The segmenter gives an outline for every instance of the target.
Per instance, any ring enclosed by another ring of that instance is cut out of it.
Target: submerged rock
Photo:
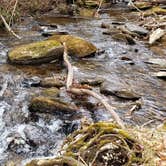
[[[166,68],[166,59],[156,58],[152,58],[144,62],[149,64],[158,65],[160,67]]]
[[[89,164],[90,162],[92,166],[105,166],[103,165],[112,166],[118,166],[135,165],[139,165],[143,162],[142,155],[143,150],[137,140],[133,139],[127,131],[121,129],[116,125],[112,123],[100,122],[83,128],[83,129],[75,131],[74,133],[68,136],[66,140],[62,149],[63,153],[60,157],[47,159],[39,159],[33,160],[25,165],[28,166],[63,166],[61,165],[69,166],[84,166]]]
[[[97,48],[91,43],[79,37],[74,36],[70,35],[55,35],[51,37],[50,36],[49,40],[54,40],[58,41],[62,43],[65,42],[68,50],[69,55],[74,56],[79,58],[86,57],[93,54],[97,51]]]
[[[79,81],[81,85],[82,84],[86,84],[92,86],[100,86],[104,81],[104,79],[102,78],[85,78]]]
[[[49,88],[42,91],[42,95],[47,97],[48,95],[50,98],[54,98],[59,97],[60,91],[58,88],[54,87],[53,88]]]
[[[132,89],[124,87],[114,86],[110,83],[112,82],[104,82],[100,88],[100,92],[106,95],[113,95],[120,98],[132,100],[136,100],[140,98],[141,96],[132,90]]]
[[[38,96],[40,97],[36,97],[32,99],[30,104],[29,109],[32,112],[49,113],[53,114],[55,113],[59,114],[66,113],[73,113],[77,111],[77,110],[76,106],[73,105],[69,103],[62,101],[59,99],[53,99],[48,97]]]
[[[17,64],[36,64],[47,63],[53,60],[60,59],[64,58],[63,57],[63,47],[60,42],[59,42],[55,40],[49,40],[45,41],[42,41],[18,46],[12,49],[8,54],[8,56],[9,62]]]

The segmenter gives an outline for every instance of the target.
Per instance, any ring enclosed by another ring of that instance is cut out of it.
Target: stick
[[[83,94],[81,95],[85,94],[89,95],[97,99],[98,100],[104,105],[105,109],[109,111],[114,119],[119,125],[120,126],[122,126],[120,127],[124,129],[125,127],[125,126],[123,122],[118,115],[114,110],[115,109],[111,106],[110,105],[104,98],[104,97],[97,94],[97,93],[87,89],[69,88],[71,89],[69,90],[70,92],[78,95]]]
[[[98,17],[99,16],[99,12],[102,4],[103,2],[103,0],[100,0],[99,6],[97,10],[94,15],[94,17]]]
[[[15,3],[12,13],[11,18],[10,16],[9,26],[11,26],[11,22],[12,22],[15,11],[18,3],[18,0],[16,0]]]
[[[64,56],[63,54],[64,61],[68,70],[67,79],[66,86],[67,90],[70,89],[71,86],[73,82],[73,76],[74,78],[73,73],[73,68],[68,59],[68,56],[67,49],[65,41],[63,44],[64,48]]]
[[[125,126],[123,122],[118,115],[114,110],[104,98],[105,97],[103,97],[92,91],[87,89],[72,88],[73,78],[73,68],[68,59],[68,57],[67,48],[65,43],[63,43],[64,47],[64,56],[63,54],[64,61],[68,70],[67,80],[66,85],[66,87],[68,91],[77,95],[82,95],[86,94],[91,96],[97,99],[103,104],[107,111],[108,110],[110,112],[114,119],[119,125],[120,126],[121,126],[124,130]]]
[[[10,33],[18,39],[21,39],[21,37],[16,34],[15,33],[10,27],[3,16],[1,14],[0,16],[8,32]]]

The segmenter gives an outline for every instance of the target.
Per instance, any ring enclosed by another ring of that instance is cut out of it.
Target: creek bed
[[[39,87],[30,87],[32,78],[37,77],[41,79],[63,73],[67,73],[65,67],[58,64],[44,64],[36,66],[20,66],[8,64],[6,56],[8,50],[17,45],[45,39],[38,30],[39,26],[39,22],[31,18],[26,18],[22,24],[16,26],[14,30],[23,38],[19,41],[3,32],[0,32],[0,83],[1,90],[5,85],[6,87],[4,95],[0,97],[0,165],[4,165],[5,161],[16,160],[20,161],[29,158],[56,155],[63,141],[67,135],[80,126],[82,116],[84,116],[91,121],[107,121],[112,117],[103,107],[95,108],[95,110],[90,111],[82,106],[78,115],[69,116],[42,114],[37,114],[37,116],[32,116],[28,109],[30,99],[44,88]],[[74,67],[74,76],[76,80],[99,77],[110,83],[110,87],[117,87],[122,84],[126,89],[130,88],[137,92],[141,97],[141,108],[135,111],[129,119],[124,115],[132,108],[136,101],[130,100],[125,100],[112,95],[107,96],[111,105],[115,108],[117,112],[124,121],[131,125],[142,125],[148,122],[153,125],[163,122],[166,116],[166,81],[155,77],[151,73],[159,70],[161,68],[144,63],[148,58],[163,58],[162,56],[154,53],[142,42],[137,41],[135,45],[128,45],[125,43],[116,41],[109,36],[101,34],[105,30],[101,28],[102,22],[109,24],[113,21],[125,21],[128,17],[132,22],[137,17],[123,11],[119,15],[120,8],[108,11],[102,14],[100,19],[87,19],[53,18],[53,16],[46,16],[42,18],[42,22],[57,24],[58,28],[57,30],[85,38],[93,43],[99,48],[105,52],[90,58],[85,58],[80,60],[72,58],[72,63]],[[71,101],[70,97],[65,93],[61,92],[61,96],[67,101]],[[121,57],[127,57],[132,59],[132,64],[125,60]],[[97,101],[89,97],[89,102],[94,103]]]

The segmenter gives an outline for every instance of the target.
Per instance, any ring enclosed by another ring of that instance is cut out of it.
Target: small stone
[[[55,87],[59,88],[65,86],[65,77],[64,76],[58,77],[54,76],[52,77],[47,77],[42,80],[41,79],[40,86],[43,87],[47,87],[47,88],[51,87]]]
[[[42,95],[46,97],[54,98],[59,97],[60,92],[58,88],[54,87],[53,88],[49,88],[42,91]]]

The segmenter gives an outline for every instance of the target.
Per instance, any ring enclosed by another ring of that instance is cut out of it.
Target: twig
[[[16,0],[15,3],[12,13],[11,18],[10,16],[9,26],[11,26],[11,22],[12,22],[15,11],[18,3],[18,0]]]
[[[67,80],[66,85],[66,87],[68,91],[77,95],[82,95],[86,94],[91,96],[95,98],[101,102],[104,106],[106,109],[107,110],[110,112],[114,119],[119,125],[120,126],[121,126],[124,130],[125,126],[123,122],[118,115],[105,99],[104,97],[99,95],[95,92],[92,91],[92,90],[76,88],[72,88],[73,78],[73,68],[68,59],[68,57],[67,48],[65,43],[63,43],[64,47],[64,57],[63,55],[64,61],[68,70]]]
[[[103,104],[106,109],[107,110],[109,111],[116,122],[123,128],[125,128],[125,126],[123,122],[118,115],[114,110],[112,106],[110,106],[110,104],[105,100],[103,96],[98,95],[97,93],[92,91],[92,90],[85,89],[71,88],[68,90],[73,93],[78,95],[83,94],[81,95],[86,94],[92,96],[98,100]]]
[[[71,87],[73,80],[73,76],[74,78],[73,73],[73,68],[69,61],[67,55],[68,57],[67,49],[65,41],[63,44],[64,48],[64,56],[63,54],[64,61],[68,70],[67,79],[66,86],[67,90]]]
[[[98,17],[99,16],[99,12],[102,4],[103,2],[103,0],[100,0],[99,6],[97,10],[94,15],[94,17]]]
[[[143,12],[131,1],[133,0],[129,0],[129,4],[133,6],[135,9],[141,13]]]
[[[0,16],[8,32],[10,33],[18,39],[21,39],[21,37],[16,34],[10,27],[3,16],[1,14]]]

